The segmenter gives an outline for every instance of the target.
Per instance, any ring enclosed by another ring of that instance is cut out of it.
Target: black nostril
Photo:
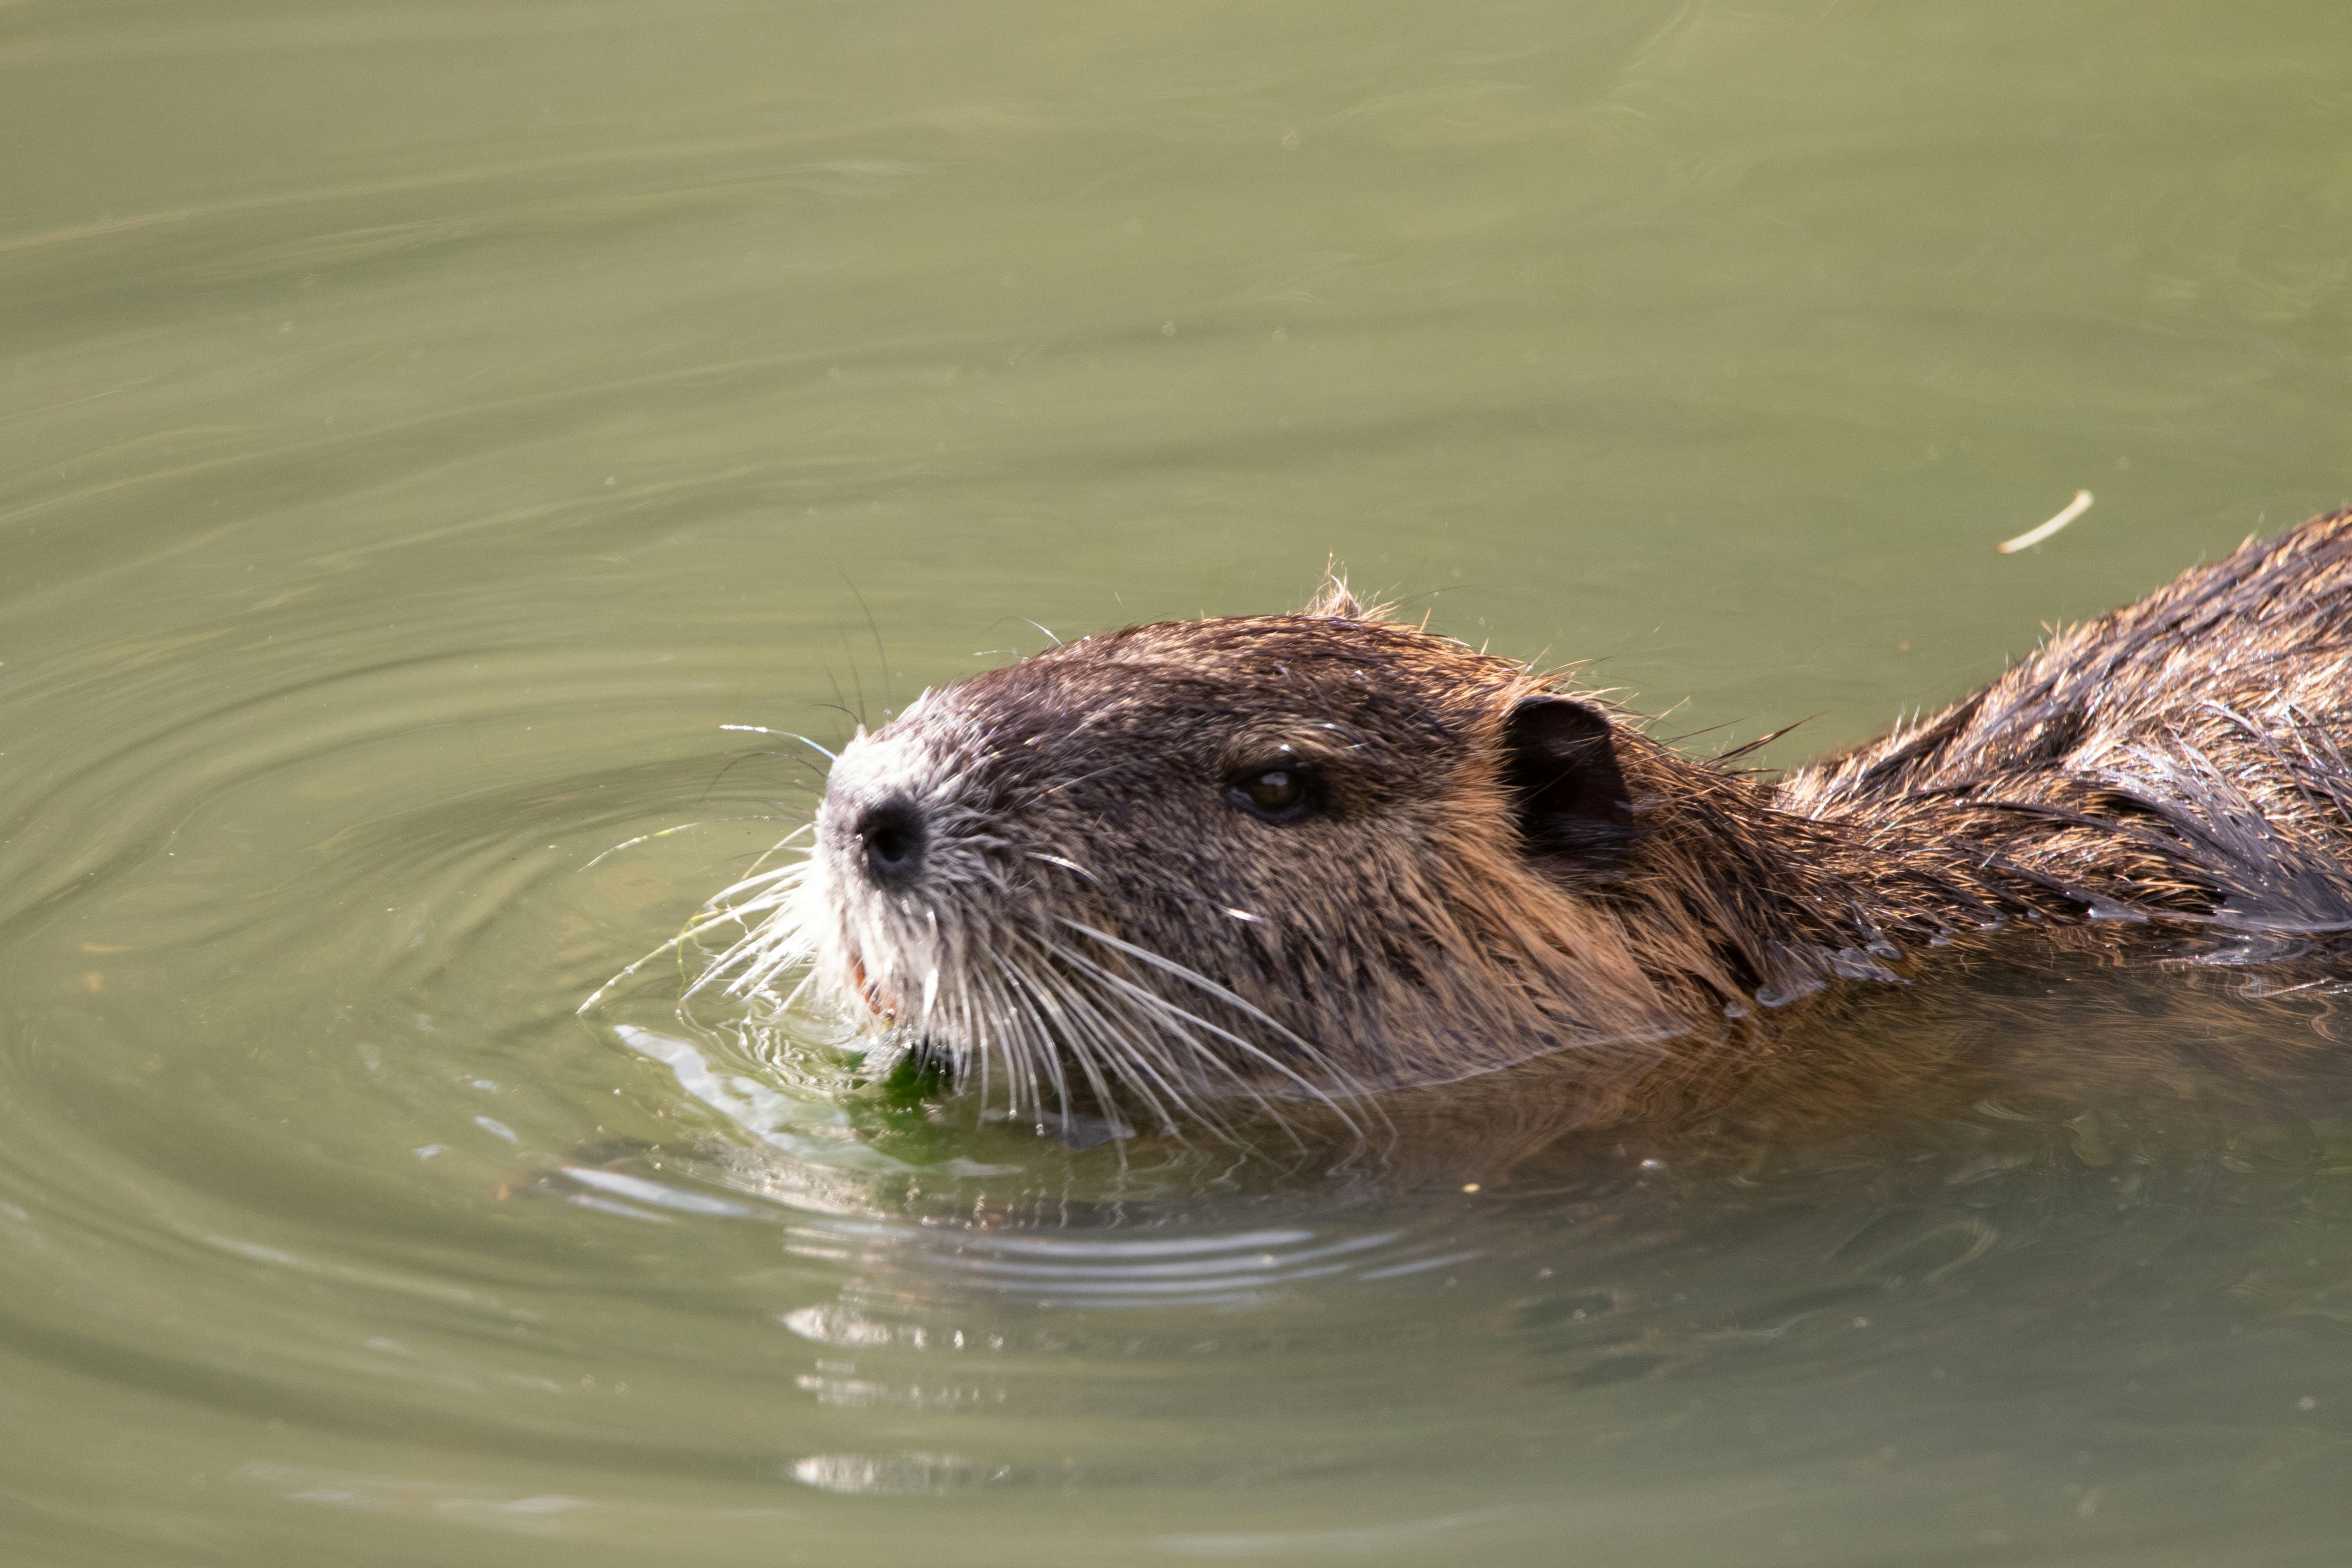
[[[915,835],[909,828],[894,824],[883,824],[869,829],[866,837],[867,850],[881,864],[892,867],[901,866],[913,858],[917,847]]]
[[[919,869],[925,839],[922,819],[910,803],[895,799],[869,808],[859,817],[855,830],[862,847],[865,868],[870,879],[886,887],[900,887],[910,881]]]

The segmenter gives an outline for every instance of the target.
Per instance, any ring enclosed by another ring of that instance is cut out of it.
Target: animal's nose
[[[923,816],[912,801],[895,796],[866,807],[856,820],[855,832],[859,844],[864,872],[872,882],[888,889],[908,886],[920,872],[927,836]]]

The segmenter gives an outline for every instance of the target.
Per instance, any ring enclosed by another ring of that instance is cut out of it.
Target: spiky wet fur
[[[2185,575],[2144,602],[2063,634],[1968,700],[1774,784],[1675,752],[1611,709],[1612,736],[1633,809],[1622,843],[1541,855],[1520,837],[1504,752],[1507,715],[1554,679],[1366,609],[1337,584],[1301,615],[1153,624],[1084,639],[926,694],[879,731],[853,740],[835,765],[805,859],[722,893],[716,907],[748,929],[704,978],[769,996],[786,977],[1032,1113],[1086,1100],[1173,1126],[1239,1100],[1349,1099],[1356,1090],[1461,1077],[1544,1051],[1575,1051],[1621,1085],[1657,1062],[1735,1042],[1746,1017],[1838,981],[1893,982],[1935,947],[2021,919],[2109,937],[2185,923],[2300,934],[2352,927],[2352,776],[2341,751],[2352,694],[2352,513],[2336,513]],[[1222,789],[1235,769],[1287,755],[1311,760],[1331,784],[1328,811],[1280,827],[1229,808]],[[858,812],[891,795],[918,802],[930,831],[920,882],[889,892],[858,873]]]

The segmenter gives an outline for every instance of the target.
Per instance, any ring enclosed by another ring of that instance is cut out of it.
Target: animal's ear
[[[1622,845],[1631,835],[1633,824],[1630,795],[1616,757],[1612,723],[1598,709],[1568,698],[1544,692],[1521,699],[1512,709],[1504,727],[1505,780],[1514,798],[1519,828],[1531,852],[1560,855]]]

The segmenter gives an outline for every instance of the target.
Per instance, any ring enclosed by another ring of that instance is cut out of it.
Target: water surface
[[[2004,1057],[2147,1062],[2137,1082],[2007,1096],[1752,1159],[1586,1144],[1465,1187],[1444,1148],[1391,1168],[1066,1147],[855,1093],[818,1036],[761,1038],[653,984],[582,1018],[577,1004],[807,814],[817,760],[724,723],[839,735],[922,688],[1079,628],[1297,604],[1328,561],[1498,652],[1579,659],[1703,748],[1812,718],[1770,755],[1786,763],[1966,690],[2039,634],[2345,497],[2352,367],[2352,15],[2337,5],[1344,5],[146,4],[0,4],[0,1531],[12,1563],[1365,1563],[2227,1564],[2335,1563],[2352,1516],[2352,1099],[2329,1075],[2329,1002],[2247,999],[2224,980],[2053,968],[1989,973],[1984,1006],[1878,1024],[1889,1048],[1946,1026]],[[2035,552],[1992,551],[2085,487],[2095,508]],[[2240,1094],[2196,1063],[2228,1046],[2283,1065]]]

